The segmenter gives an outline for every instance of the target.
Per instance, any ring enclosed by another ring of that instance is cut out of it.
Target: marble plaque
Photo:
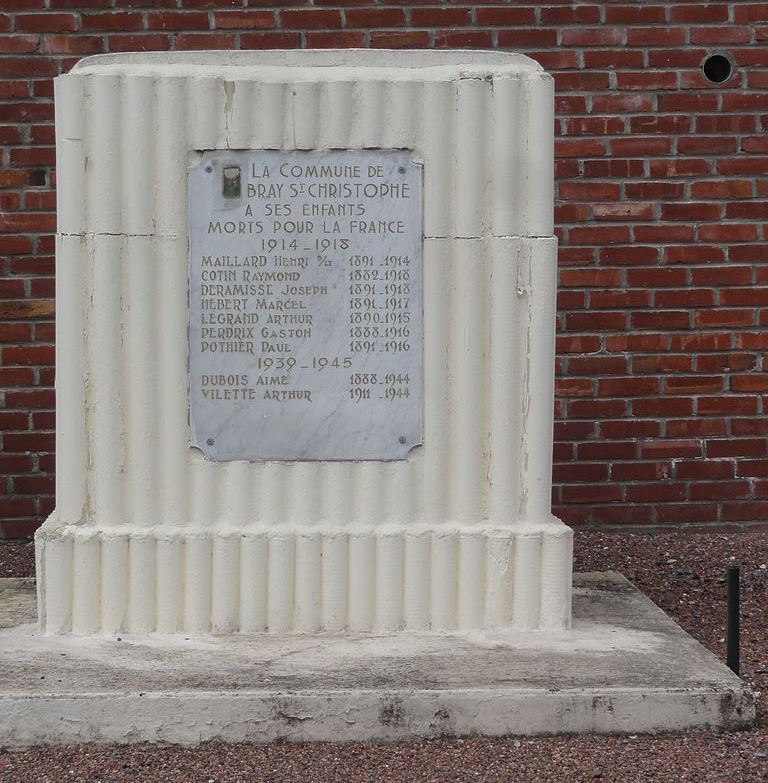
[[[189,168],[189,376],[190,442],[212,460],[401,460],[422,440],[422,169],[403,150],[208,150]]]

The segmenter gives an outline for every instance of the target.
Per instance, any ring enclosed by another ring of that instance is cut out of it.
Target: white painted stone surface
[[[111,55],[88,58],[56,81],[58,196],[57,282],[57,508],[37,534],[40,623],[47,632],[102,633],[436,629],[495,627],[564,629],[570,622],[571,532],[550,513],[556,244],[552,227],[553,137],[553,81],[532,61],[519,55],[475,52],[293,51]],[[405,149],[424,170],[424,291],[423,444],[398,461],[210,461],[189,445],[188,350],[187,166],[197,151],[209,149],[333,149]]]

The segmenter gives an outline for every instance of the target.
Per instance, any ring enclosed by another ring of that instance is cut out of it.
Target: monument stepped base
[[[39,615],[42,629],[50,633],[305,633],[325,631],[471,630],[494,628],[563,630],[570,622],[572,531],[553,517],[541,524],[441,526],[403,525],[331,527],[287,525],[245,529],[60,525],[54,514],[36,534],[39,582]]]
[[[149,636],[112,638],[42,635],[36,630],[33,580],[0,580],[0,659],[0,746],[18,747],[42,743],[129,743],[145,741],[189,745],[213,739],[231,742],[405,740],[443,736],[572,733],[635,733],[746,727],[755,717],[754,696],[736,676],[622,577],[609,573],[577,575],[574,582],[573,630],[530,633],[499,632],[308,635]]]

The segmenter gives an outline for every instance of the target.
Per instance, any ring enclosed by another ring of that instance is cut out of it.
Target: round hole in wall
[[[704,74],[708,81],[716,84],[720,84],[724,82],[732,75],[733,67],[729,58],[722,54],[714,54],[707,57],[702,65]]]

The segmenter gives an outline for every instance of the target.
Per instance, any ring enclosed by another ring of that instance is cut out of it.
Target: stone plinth
[[[275,51],[105,55],[86,59],[56,81],[58,208],[57,269],[57,508],[37,534],[40,623],[47,632],[285,632],[569,627],[571,600],[571,532],[550,513],[556,241],[553,235],[553,89],[551,77],[525,56],[478,52]],[[188,170],[209,150],[333,150],[403,150],[423,168],[422,441],[401,459],[211,461],[190,444]]]
[[[309,741],[409,741],[426,738],[484,735],[582,733],[652,733],[699,730],[731,730],[748,727],[755,719],[755,695],[724,665],[618,574],[575,574],[572,630],[531,632],[498,631],[285,635],[181,637],[175,636],[91,640],[38,634],[30,623],[34,616],[31,580],[0,580],[0,649],[0,744],[6,748],[37,744],[160,742],[192,745],[211,740],[234,742]]]

